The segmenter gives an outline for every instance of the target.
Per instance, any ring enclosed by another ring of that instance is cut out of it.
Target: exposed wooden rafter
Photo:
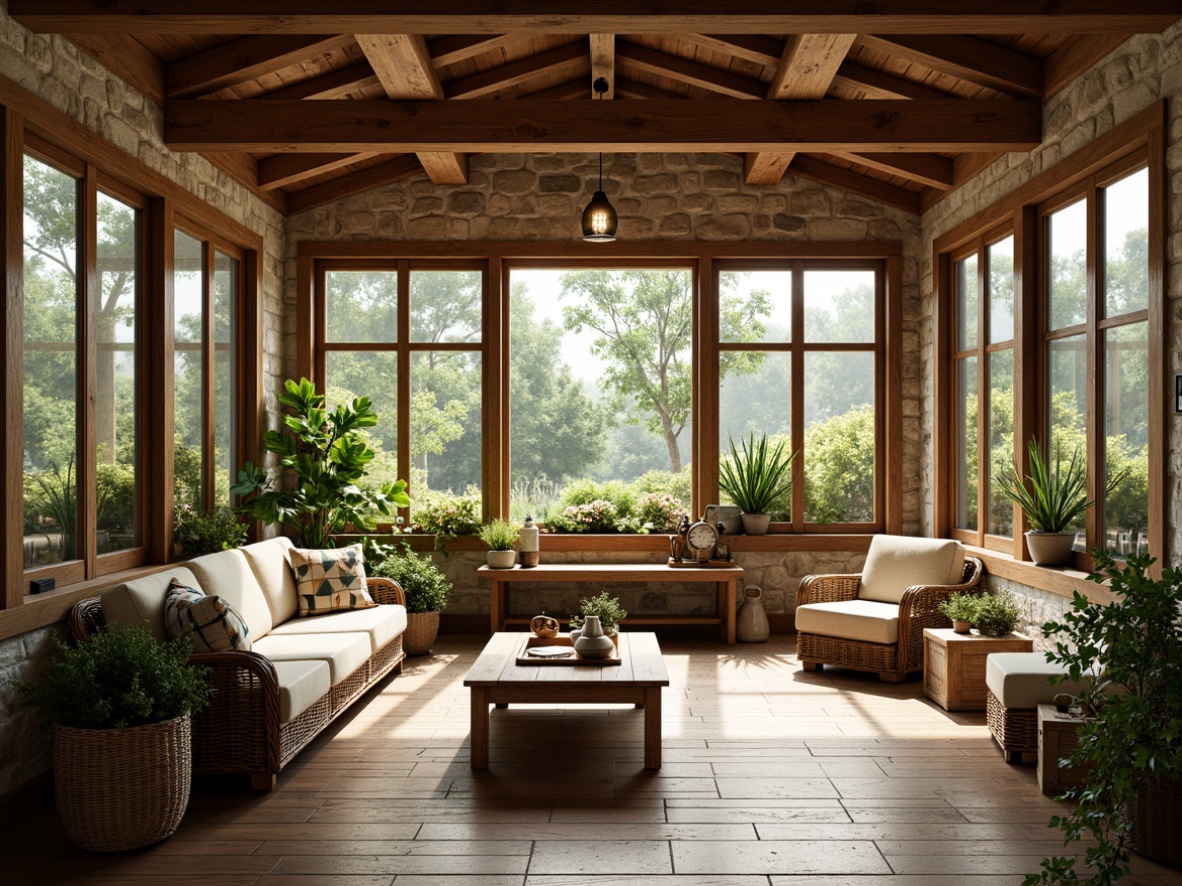
[[[929,187],[945,190],[950,189],[954,183],[954,172],[952,160],[935,154],[911,153],[876,153],[832,152],[835,156],[917,182]]]
[[[722,99],[648,101],[643,104],[522,100],[510,102],[397,102],[389,101],[307,102],[178,100],[165,107],[165,143],[174,150],[271,152],[302,151],[320,152],[349,151],[407,152],[460,150],[523,153],[542,151],[838,151],[985,151],[1033,149],[1041,139],[1041,108],[1038,102],[1019,100],[744,102]]]
[[[857,43],[922,65],[1001,92],[1032,98],[1041,97],[1043,90],[1042,63],[1037,59],[975,37],[950,35],[937,37],[908,35],[861,35]]]
[[[921,202],[920,194],[891,184],[871,179],[847,169],[835,166],[814,155],[799,153],[795,156],[789,172],[793,175],[809,179],[845,191],[867,197],[877,202],[896,207],[915,214],[919,214]]]
[[[948,94],[938,89],[872,69],[848,61],[841,64],[833,80],[834,84],[839,84],[865,92],[867,97],[877,99],[934,99],[947,98]]]
[[[665,77],[719,94],[742,99],[760,99],[765,97],[767,86],[757,81],[635,44],[619,42],[616,48],[616,62],[619,69],[626,73],[643,72]]]
[[[354,43],[350,36],[320,36],[280,35],[261,37],[245,37],[181,59],[168,65],[166,71],[166,98],[195,98],[249,81],[263,74],[304,61],[322,54],[336,51]]]
[[[434,39],[428,44],[432,65],[437,68],[446,67],[464,60],[498,50],[522,41],[523,37],[518,34],[485,35],[453,34]]]
[[[520,85],[550,74],[571,74],[589,67],[588,52],[586,42],[581,40],[549,51],[447,83],[444,87],[446,97],[452,99],[466,99],[477,98]]]
[[[264,190],[273,190],[360,162],[378,155],[371,153],[353,153],[351,154],[278,154],[258,161],[258,186]]]
[[[78,48],[124,79],[159,105],[163,103],[165,88],[165,65],[134,38],[123,35],[79,35],[66,35]]]
[[[723,35],[687,34],[684,39],[708,49],[726,54],[767,67],[774,66],[778,64],[785,48],[783,42],[774,38],[756,34],[735,34]]]
[[[331,181],[291,193],[287,200],[288,211],[292,213],[301,212],[421,174],[423,169],[417,157],[413,155],[397,157],[384,163],[344,175]]]
[[[268,92],[267,97],[277,99],[307,99],[324,100],[341,98],[355,92],[380,86],[380,82],[369,63],[362,62]]]

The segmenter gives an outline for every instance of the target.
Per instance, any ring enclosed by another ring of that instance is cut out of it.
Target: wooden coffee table
[[[490,703],[502,708],[515,703],[557,704],[562,703],[630,703],[644,710],[644,764],[647,769],[661,768],[661,689],[670,684],[655,633],[623,631],[619,635],[620,665],[517,665],[516,657],[526,634],[519,632],[498,632],[493,635],[465,678],[464,685],[471,688],[471,765],[473,769],[487,769],[489,764]]]

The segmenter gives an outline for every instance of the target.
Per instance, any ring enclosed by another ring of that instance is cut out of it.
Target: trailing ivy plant
[[[288,379],[279,401],[291,411],[282,419],[286,432],[268,431],[264,438],[265,450],[280,455],[279,465],[292,475],[281,483],[278,477],[247,461],[232,492],[245,499],[237,511],[271,524],[280,522],[293,528],[296,545],[307,548],[334,548],[333,535],[352,523],[358,530],[371,531],[376,527],[375,514],[390,515],[395,508],[409,506],[405,480],[385,484],[375,492],[359,486],[374,455],[363,429],[376,426],[378,420],[368,398],[355,398],[351,404],[340,404],[330,413],[325,407],[325,397],[304,377],[297,383]]]
[[[1169,785],[1182,790],[1182,571],[1165,567],[1159,580],[1145,574],[1154,559],[1148,555],[1129,557],[1123,569],[1104,551],[1094,552],[1097,571],[1088,578],[1104,585],[1117,598],[1110,604],[1091,602],[1078,592],[1062,621],[1045,623],[1042,631],[1056,642],[1047,659],[1065,667],[1066,679],[1077,680],[1089,673],[1092,681],[1078,701],[1096,714],[1078,728],[1079,743],[1070,759],[1071,766],[1087,768],[1086,780],[1063,795],[1077,804],[1068,814],[1052,816],[1049,826],[1061,828],[1068,842],[1092,840],[1085,853],[1088,876],[1080,878],[1073,858],[1055,857],[1043,860],[1040,873],[1027,875],[1023,886],[1086,882],[1098,886],[1110,885],[1129,871],[1129,842],[1134,801],[1148,788]]]

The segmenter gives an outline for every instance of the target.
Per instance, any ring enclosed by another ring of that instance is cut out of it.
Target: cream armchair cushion
[[[798,631],[881,644],[895,644],[898,640],[899,605],[858,599],[847,601],[811,604],[799,607],[796,613],[796,626]]]
[[[858,595],[859,599],[898,604],[907,588],[918,585],[955,585],[961,583],[964,566],[964,549],[957,541],[935,539],[877,535],[872,540],[863,569]]]

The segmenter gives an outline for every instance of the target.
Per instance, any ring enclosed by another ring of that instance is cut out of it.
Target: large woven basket
[[[1137,853],[1152,860],[1169,865],[1182,865],[1182,783],[1163,783],[1159,781],[1154,787],[1141,793],[1131,809],[1132,829],[1130,833],[1130,846]]]
[[[59,814],[68,836],[82,848],[103,852],[123,851],[156,843],[170,836],[178,827],[188,804],[191,784],[191,738],[189,714],[172,720],[128,729],[81,729],[59,726],[55,728],[54,757],[55,794]]]
[[[429,653],[437,637],[440,623],[440,612],[407,613],[408,625],[403,637],[403,647],[407,656],[423,655]]]

